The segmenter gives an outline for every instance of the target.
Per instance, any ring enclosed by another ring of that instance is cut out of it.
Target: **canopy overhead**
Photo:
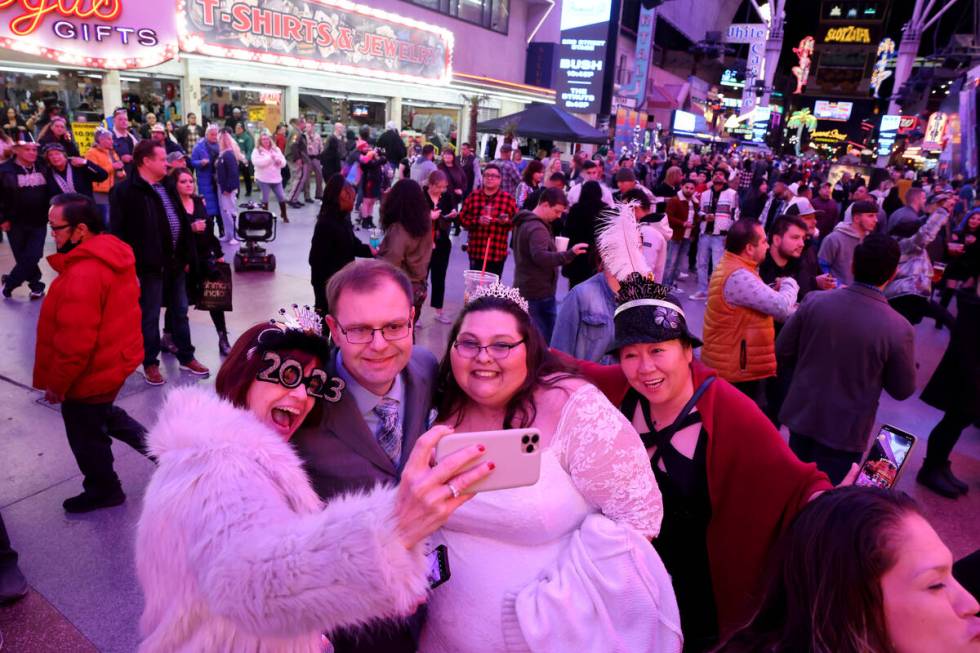
[[[512,126],[517,136],[534,139],[580,143],[606,144],[609,140],[609,134],[593,127],[586,122],[566,112],[552,104],[535,104],[531,105],[523,111],[483,122],[477,124],[477,132],[501,134]]]

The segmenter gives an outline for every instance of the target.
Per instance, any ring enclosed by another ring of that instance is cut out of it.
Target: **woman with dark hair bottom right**
[[[980,604],[952,577],[952,554],[906,494],[873,488],[851,487],[827,492],[798,514],[777,551],[773,573],[761,606],[751,622],[716,652],[720,653],[980,653]]]

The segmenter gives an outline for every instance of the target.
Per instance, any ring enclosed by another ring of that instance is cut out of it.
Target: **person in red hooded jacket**
[[[61,403],[68,441],[84,478],[82,493],[63,502],[68,513],[86,512],[120,504],[126,499],[113,466],[110,435],[146,455],[145,428],[113,403],[123,383],[143,360],[139,291],[132,248],[117,238],[103,233],[104,225],[99,209],[90,197],[69,192],[52,198],[48,219],[58,252],[47,259],[58,274],[42,307],[38,324],[33,384],[52,403]]]

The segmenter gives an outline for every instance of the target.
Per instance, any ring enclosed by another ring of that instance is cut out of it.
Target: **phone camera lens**
[[[526,448],[526,453],[533,453],[534,449],[535,449],[534,445],[530,445],[530,443]]]
[[[530,442],[530,438],[528,435],[524,435],[522,438],[522,443],[526,445],[527,444]]]
[[[535,434],[531,438],[531,442],[537,444],[539,440],[539,436]]]

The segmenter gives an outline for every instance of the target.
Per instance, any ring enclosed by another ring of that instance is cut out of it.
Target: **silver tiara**
[[[508,300],[515,304],[526,313],[529,313],[529,306],[527,300],[521,296],[520,292],[515,288],[496,282],[491,284],[478,287],[470,296],[468,304],[482,297],[496,297]]]
[[[270,323],[284,331],[293,330],[300,331],[306,334],[311,335],[322,336],[322,319],[310,306],[306,305],[301,307],[294,303],[289,310],[283,308],[279,309],[279,313],[278,317],[270,320]]]

